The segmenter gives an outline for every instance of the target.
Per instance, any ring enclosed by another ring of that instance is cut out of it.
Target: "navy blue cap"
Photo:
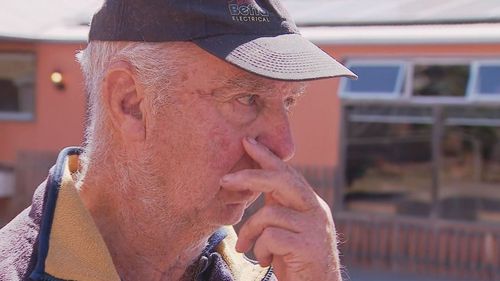
[[[301,36],[297,27],[279,0],[106,0],[101,9],[93,16],[88,41],[128,41],[151,42],[188,41],[193,42],[213,55],[253,73],[270,78],[282,80],[306,80],[340,76],[357,77],[353,73],[316,46]]]

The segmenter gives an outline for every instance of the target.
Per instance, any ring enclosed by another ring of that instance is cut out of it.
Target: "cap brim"
[[[216,56],[229,62],[250,72],[273,79],[294,81],[309,80],[333,77],[347,77],[357,79],[356,75],[344,66],[308,40],[297,34],[287,34],[270,37],[262,37],[262,35],[224,35],[194,40],[197,45]]]

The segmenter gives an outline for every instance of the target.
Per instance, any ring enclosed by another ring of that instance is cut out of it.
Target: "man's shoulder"
[[[0,230],[0,280],[10,281],[11,280],[27,280],[30,273],[34,266],[35,261],[34,257],[35,251],[35,244],[38,234],[39,227],[30,219],[29,214],[31,210],[31,207],[22,212],[8,224]]]
[[[46,183],[44,182],[37,188],[33,197],[32,205],[24,210],[5,226],[0,229],[0,280],[4,281],[19,280],[27,280],[36,262],[36,243],[39,232],[44,193]]]

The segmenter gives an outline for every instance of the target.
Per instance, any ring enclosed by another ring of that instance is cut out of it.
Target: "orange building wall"
[[[298,165],[325,166],[334,167],[338,164],[339,136],[339,116],[340,102],[337,96],[338,86],[338,79],[330,79],[322,81],[313,82],[307,91],[306,95],[301,99],[292,116],[292,128],[296,142],[296,153],[291,162]],[[466,56],[481,57],[479,56],[500,58],[500,45],[485,45],[473,44],[467,45],[460,45],[367,45],[363,46],[355,45],[321,46],[325,51],[341,61],[351,57],[371,57],[375,58],[380,57],[457,57]]]
[[[296,152],[292,162],[297,165],[304,166],[335,166],[338,159],[338,151],[337,147],[339,136],[339,116],[340,102],[336,94],[338,86],[338,79],[328,79],[324,80],[310,82],[306,90],[306,94],[300,98],[291,115],[291,124],[296,146]]]
[[[76,50],[80,49],[82,45],[72,44],[39,43],[33,44],[22,43],[18,44],[6,43],[0,43],[0,51],[31,51],[36,54],[37,66],[35,92],[35,116],[33,121],[0,121],[0,162],[15,165],[17,151],[49,151],[56,152],[66,146],[78,145],[82,142],[85,107],[85,98],[83,88],[83,82],[78,63],[75,59]],[[57,90],[50,81],[50,75],[55,69],[63,72],[66,89],[62,91]]]

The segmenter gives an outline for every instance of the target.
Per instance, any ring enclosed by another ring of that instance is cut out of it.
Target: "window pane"
[[[500,128],[488,126],[448,126],[443,137],[442,149],[443,161],[439,194],[441,218],[458,220],[500,222]]]
[[[465,96],[469,74],[469,65],[415,65],[414,70],[413,93],[414,96],[440,96],[461,97]]]
[[[0,53],[0,111],[5,112],[23,112],[32,113],[34,106],[34,91],[35,69],[35,59],[33,54],[26,54]]]
[[[354,65],[349,68],[359,76],[358,80],[348,80],[346,83],[345,91],[351,94],[390,94],[401,91],[397,87],[398,80],[402,67],[398,65],[391,66],[375,65],[366,65],[362,66],[358,65]]]
[[[500,95],[500,65],[496,66],[481,66],[479,69],[479,94],[484,95]]]
[[[432,129],[431,124],[419,124],[401,123],[349,122],[347,130],[346,171],[345,175],[347,188],[344,200],[347,210],[358,212],[410,215],[427,217],[431,209],[431,192],[432,181],[431,158],[431,139]],[[396,113],[393,117],[398,119],[397,110],[391,112]]]

